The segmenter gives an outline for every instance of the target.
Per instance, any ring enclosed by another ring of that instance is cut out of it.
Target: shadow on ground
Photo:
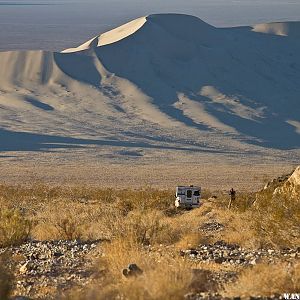
[[[190,151],[188,152],[203,152],[224,154],[229,152],[215,149],[210,149],[208,150],[187,145],[176,146],[160,145],[152,145],[151,142],[132,142],[109,139],[84,139],[67,137],[21,132],[15,132],[3,129],[0,129],[0,152],[19,151],[38,151],[45,152],[57,149],[69,149],[84,148],[90,146],[107,146],[128,148],[128,150],[124,151],[130,153],[132,148],[154,149],[161,150]]]

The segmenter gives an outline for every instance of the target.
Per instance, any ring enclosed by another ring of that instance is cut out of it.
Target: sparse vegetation
[[[87,289],[67,292],[66,299],[113,299],[117,298],[128,299],[180,299],[191,290],[214,290],[231,297],[242,295],[238,292],[243,290],[243,296],[256,295],[266,295],[290,291],[295,292],[299,287],[299,265],[289,266],[281,262],[271,265],[263,263],[242,269],[232,267],[231,271],[238,272],[238,279],[233,283],[228,283],[223,287],[202,279],[197,283],[193,274],[193,268],[212,272],[225,272],[227,267],[213,263],[203,265],[180,256],[179,250],[194,249],[199,245],[213,243],[220,240],[254,250],[263,247],[296,247],[299,243],[299,226],[300,210],[299,203],[286,198],[274,199],[271,194],[262,193],[259,200],[254,193],[239,193],[232,209],[228,210],[228,194],[214,192],[215,198],[209,198],[213,194],[206,190],[204,205],[199,209],[186,212],[173,209],[174,198],[173,191],[162,191],[150,188],[142,190],[118,190],[87,187],[54,187],[39,184],[29,187],[0,185],[0,247],[20,244],[29,237],[39,240],[101,240],[98,256],[94,260],[95,268],[99,278]],[[121,271],[131,263],[136,263],[143,271],[143,276],[124,278]],[[9,276],[0,277],[1,298],[5,299],[10,292],[11,280]],[[221,223],[220,230],[207,233],[202,229],[214,222]],[[9,274],[3,265],[1,274]],[[259,272],[265,279],[260,281]]]
[[[3,247],[17,245],[21,243],[27,239],[29,235],[31,226],[30,222],[24,218],[24,217],[18,210],[14,209],[2,208],[0,211],[0,247]]]
[[[251,268],[245,269],[240,275],[237,281],[231,284],[226,285],[223,295],[229,297],[235,297],[240,296],[244,298],[252,296],[270,296],[276,294],[282,295],[284,293],[294,293],[300,290],[300,264],[298,264],[291,266],[287,264],[275,264],[277,265],[260,264]]]

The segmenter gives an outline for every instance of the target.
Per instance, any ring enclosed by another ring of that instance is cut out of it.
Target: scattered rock
[[[143,271],[135,264],[129,264],[127,268],[122,270],[123,275],[128,278],[131,277],[135,277],[139,276],[143,274]]]
[[[215,258],[214,262],[215,260],[215,263],[221,264],[225,261],[223,257],[217,257],[219,258]]]
[[[184,298],[188,300],[240,300],[245,298],[237,297],[228,298],[230,297],[224,297],[217,293],[209,293],[203,292],[201,293],[190,293],[186,295],[185,296]],[[260,296],[250,297],[246,299],[253,300],[280,300],[284,299],[283,295],[274,294],[274,295],[268,297]]]
[[[37,299],[41,297],[45,297],[45,290],[49,291],[46,299],[58,299],[53,295],[59,290],[63,292],[75,285],[84,286],[90,283],[93,279],[92,261],[87,257],[95,248],[98,242],[64,241],[31,241],[16,247],[4,248],[0,249],[0,254],[7,251],[12,254],[12,258],[17,257],[17,260],[12,259],[8,267],[16,270],[14,292],[15,295],[23,295],[13,299],[21,300],[30,297]]]
[[[213,222],[204,223],[201,227],[201,231],[206,232],[215,232],[220,231],[224,229],[224,225],[221,224],[215,221],[211,221]]]
[[[20,274],[26,274],[30,269],[29,263],[31,262],[27,261],[26,263],[21,266],[19,270]]]
[[[259,251],[243,249],[238,245],[228,244],[223,241],[219,241],[214,244],[201,245],[196,249],[181,250],[180,255],[184,257],[189,257],[190,259],[197,260],[204,262],[214,262],[220,264],[247,266],[255,265],[262,260],[268,263],[272,263],[276,260],[294,261],[294,260],[299,258],[298,249],[287,249],[283,250],[269,249],[260,249]]]

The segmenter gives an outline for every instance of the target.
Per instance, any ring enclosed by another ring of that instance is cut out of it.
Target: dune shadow
[[[93,57],[79,53],[54,53],[54,60],[58,68],[64,73],[73,79],[97,87],[99,87],[101,80],[101,76],[95,66]]]
[[[107,146],[127,148],[120,151],[120,155],[134,156],[132,155],[139,156],[142,152],[136,149],[142,148],[140,150],[144,149],[171,150],[178,151],[218,153],[225,154],[229,152],[216,149],[207,150],[205,149],[200,149],[196,147],[189,147],[189,145],[171,146],[162,144],[154,145],[150,142],[132,142],[110,139],[86,139],[40,134],[24,132],[15,132],[4,129],[0,129],[0,152],[14,152],[25,151],[46,152],[59,149],[81,149],[90,146]]]
[[[245,134],[244,139],[247,143],[255,145],[262,146],[266,148],[271,148],[281,150],[289,150],[296,149],[300,147],[300,137],[293,126],[287,123],[285,119],[278,116],[269,115],[262,121],[258,121],[246,119],[232,114],[216,110],[212,108],[207,108],[207,111],[210,112],[225,124],[238,129],[240,133]]]
[[[299,100],[300,56],[296,54],[300,47],[300,43],[297,39],[253,32],[250,27],[246,27],[227,29],[210,29],[209,34],[196,32],[194,40],[186,40],[183,44],[176,43],[174,37],[154,26],[146,25],[136,33],[117,43],[97,48],[96,55],[106,69],[120,77],[125,78],[134,84],[147,95],[153,99],[152,104],[169,116],[187,125],[203,130],[208,130],[207,125],[195,122],[180,109],[175,108],[174,104],[178,101],[178,94],[195,95],[195,100],[204,104],[206,111],[223,123],[236,129],[243,141],[269,148],[285,150],[299,148],[300,144],[300,137],[295,128],[287,123],[287,119],[299,120],[300,111],[299,106]],[[200,95],[201,89],[206,86],[213,86],[226,95],[239,95],[240,101],[254,111],[259,108],[266,107],[266,112],[262,117],[252,120],[225,110],[215,109]]]
[[[54,109],[53,107],[47,104],[40,101],[40,100],[33,98],[35,97],[27,96],[26,96],[24,97],[25,101],[26,101],[35,107],[41,109],[45,111],[53,111]]]

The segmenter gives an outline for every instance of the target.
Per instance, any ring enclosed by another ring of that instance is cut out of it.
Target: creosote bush
[[[97,227],[97,223],[101,218],[104,213],[100,206],[95,207],[92,205],[88,205],[67,199],[60,199],[46,204],[41,210],[37,212],[34,218],[36,226],[32,231],[32,235],[39,240],[60,239],[70,240],[81,239],[86,240],[98,238],[96,231],[101,229]]]
[[[241,296],[243,299],[252,296],[262,296],[267,297],[275,294],[292,293],[300,292],[300,264],[290,265],[286,263],[280,263],[275,265],[265,264],[259,264],[251,268],[244,270],[239,276],[237,281],[226,285],[222,296],[231,297]]]
[[[30,231],[31,227],[31,223],[26,219],[24,217],[18,210],[5,208],[0,211],[0,247],[14,246],[20,244],[26,240],[29,236]]]
[[[111,237],[118,237],[126,239],[131,239],[142,245],[155,244],[168,244],[173,243],[180,238],[180,233],[177,228],[172,227],[167,221],[167,218],[161,212],[154,210],[134,210],[129,213],[125,218],[119,215],[117,218],[111,219],[111,215],[107,215],[105,218],[104,226],[111,229]]]

